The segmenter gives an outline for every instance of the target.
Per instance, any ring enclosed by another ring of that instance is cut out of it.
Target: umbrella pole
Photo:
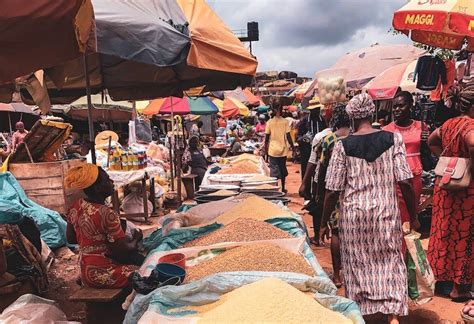
[[[89,136],[90,146],[91,152],[92,164],[96,164],[95,140],[95,139],[92,110],[93,109],[92,105],[91,96],[90,81],[90,77],[88,69],[88,59],[86,54],[84,54],[84,68],[86,83],[86,90],[88,110],[88,120]]]
[[[176,164],[174,159],[176,155],[174,154],[175,152],[176,145],[175,141],[174,124],[174,117],[173,102],[173,98],[171,95],[170,99],[171,109],[171,129],[170,146],[172,155],[170,157],[171,163],[172,161],[171,168],[171,188],[173,192],[174,190],[174,184],[175,168]]]
[[[12,125],[10,112],[8,112],[9,126],[10,131],[10,135],[12,135],[13,131],[12,130]]]

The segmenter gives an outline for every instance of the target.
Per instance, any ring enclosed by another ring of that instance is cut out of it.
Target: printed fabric
[[[81,279],[84,284],[91,287],[100,288],[120,288],[126,286],[128,282],[128,276],[137,268],[133,266],[119,264],[106,256],[108,251],[107,244],[124,238],[125,234],[121,227],[119,216],[111,209],[104,205],[88,202],[83,199],[79,199],[70,208],[68,216],[68,220],[74,228],[80,249],[80,257]]]

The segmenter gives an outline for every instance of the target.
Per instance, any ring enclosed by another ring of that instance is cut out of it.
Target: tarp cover
[[[56,212],[45,208],[37,204],[29,199],[15,178],[9,171],[5,173],[0,173],[0,224],[19,224],[25,216],[32,218],[38,226],[41,234],[41,239],[51,248],[57,248],[66,244],[66,221]]]
[[[315,273],[314,277],[293,273],[243,272],[222,273],[210,276],[183,286],[169,286],[157,289],[147,295],[138,294],[128,308],[124,323],[137,323],[148,310],[144,319],[151,315],[164,314],[169,309],[187,305],[207,304],[217,300],[221,294],[268,276],[277,277],[303,290],[309,290],[315,292],[315,298],[323,305],[352,319],[354,323],[365,323],[355,302],[336,295],[336,288],[318,262],[307,241],[305,241],[303,247],[303,255],[310,264]],[[187,242],[210,233],[221,226],[215,223],[204,227],[173,229],[164,236],[159,229],[152,234],[149,239],[144,242],[146,246],[154,249],[149,252],[147,259],[144,264],[148,264],[147,268],[153,267],[151,259],[156,263],[156,253],[176,249],[180,247]],[[307,237],[306,228],[300,216],[293,213],[293,218],[274,218],[266,221],[296,237]]]

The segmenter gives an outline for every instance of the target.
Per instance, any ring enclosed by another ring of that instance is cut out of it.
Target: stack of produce
[[[236,194],[236,192],[231,190],[224,189],[220,189],[222,190],[219,190],[210,194],[210,195],[215,196],[230,196]]]
[[[314,276],[314,271],[302,255],[295,254],[275,245],[269,244],[255,244],[251,245],[246,245],[233,248],[211,259],[194,266],[188,268],[185,283],[191,282],[219,272],[248,271],[283,272],[291,272],[305,274],[310,276]]]
[[[245,182],[251,183],[262,182],[271,181],[275,180],[275,178],[266,176],[264,175],[255,175],[253,176],[246,179],[245,178]]]
[[[256,163],[258,163],[260,159],[261,158],[257,156],[252,154],[245,153],[241,155],[230,161],[232,162],[230,163],[236,163],[242,161],[248,160],[252,161]]]
[[[265,220],[270,219],[276,217],[292,217],[290,212],[276,205],[275,204],[255,195],[249,195],[244,199],[236,205],[220,216],[216,218],[216,222],[224,225],[228,224],[237,219],[242,217],[255,219],[256,220]]]
[[[218,174],[243,174],[260,173],[259,168],[256,163],[253,162],[248,160],[244,160],[231,164],[231,166],[227,168],[225,168],[219,171]]]
[[[311,296],[300,291],[284,281],[274,278],[268,278],[240,287],[222,296],[220,300],[210,305],[206,305],[207,311],[203,312],[201,317],[198,323],[303,323],[320,323],[343,324],[352,324],[352,321],[341,314],[328,309],[321,305]],[[195,308],[199,311],[199,307]]]
[[[241,242],[278,239],[291,238],[292,236],[286,232],[283,231],[268,223],[247,218],[239,218],[231,223],[209,234],[186,243],[183,247],[206,246],[224,242]]]

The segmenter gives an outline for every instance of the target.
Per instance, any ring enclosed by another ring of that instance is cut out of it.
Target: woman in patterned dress
[[[66,187],[70,189],[82,189],[86,195],[86,199],[80,199],[73,203],[68,213],[67,236],[69,243],[79,243],[80,257],[81,280],[84,285],[97,288],[121,288],[127,286],[129,275],[136,270],[136,266],[123,264],[117,261],[135,255],[137,251],[137,244],[143,237],[140,230],[136,230],[131,238],[126,236],[123,229],[118,215],[110,208],[105,205],[105,201],[113,192],[113,183],[105,171],[92,164],[84,164],[70,170],[65,180]]]
[[[473,282],[474,272],[474,187],[474,141],[474,83],[470,83],[463,89],[457,87],[450,89],[448,95],[457,110],[461,113],[460,117],[449,119],[431,135],[428,142],[433,153],[444,156],[470,158],[471,162],[471,181],[468,188],[458,191],[449,191],[442,189],[436,184],[434,189],[432,222],[428,252],[428,258],[437,280],[454,282],[454,287],[449,296],[456,302],[463,302],[472,298],[470,291]]]
[[[398,324],[398,316],[408,315],[407,284],[407,274],[401,247],[402,231],[396,189],[398,183],[408,206],[412,227],[416,229],[420,226],[416,219],[416,209],[414,201],[414,193],[409,180],[412,174],[406,160],[404,144],[400,135],[372,128],[371,123],[376,106],[367,94],[362,94],[353,98],[346,108],[348,115],[354,121],[355,133],[337,142],[332,154],[326,178],[326,188],[325,207],[322,224],[321,237],[327,236],[327,222],[339,199],[340,206],[339,231],[344,279],[347,297],[357,302],[363,315],[370,315],[380,313],[388,315],[389,324]]]

